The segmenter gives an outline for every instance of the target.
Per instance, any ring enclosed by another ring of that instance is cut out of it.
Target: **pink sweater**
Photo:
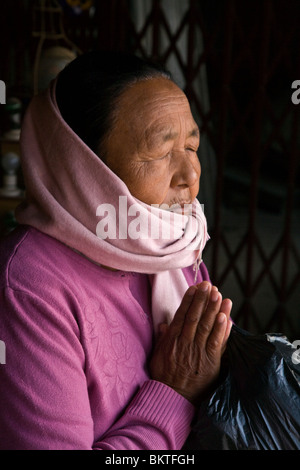
[[[6,364],[0,364],[0,450],[21,449],[94,449],[120,450],[131,449],[169,450],[181,448],[190,430],[190,424],[194,414],[194,407],[180,395],[164,384],[150,379],[147,364],[151,352],[153,331],[151,318],[150,289],[147,275],[120,271],[114,272],[100,267],[56,240],[32,228],[20,226],[0,247],[0,338],[6,345]],[[202,262],[197,281],[210,278]],[[193,283],[194,273],[190,267],[183,270],[189,284]]]

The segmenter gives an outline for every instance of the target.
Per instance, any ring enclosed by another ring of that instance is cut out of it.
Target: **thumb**
[[[168,329],[168,325],[167,322],[162,322],[164,323],[159,324],[158,329],[158,333],[159,335],[163,335],[167,330]]]
[[[157,340],[159,341],[166,332],[168,328],[168,324],[165,322],[162,323],[158,325],[158,329]]]

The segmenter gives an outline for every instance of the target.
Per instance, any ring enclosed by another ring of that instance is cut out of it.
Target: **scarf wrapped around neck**
[[[168,211],[160,207],[147,205],[133,197],[124,182],[106,166],[103,162],[73,131],[63,119],[56,103],[55,92],[55,80],[47,91],[34,97],[28,108],[23,122],[21,136],[21,161],[26,190],[26,200],[17,208],[16,217],[18,222],[32,226],[62,242],[91,260],[95,263],[119,270],[149,274],[152,290],[152,313],[154,329],[163,321],[170,322],[181,302],[188,285],[181,268],[194,265],[197,274],[203,249],[208,239],[206,219],[199,202],[195,200],[188,215],[173,210]]]

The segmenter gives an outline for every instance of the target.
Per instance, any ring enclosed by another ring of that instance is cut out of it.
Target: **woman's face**
[[[122,94],[118,103],[115,124],[106,141],[105,147],[106,165],[124,181],[133,196],[148,204],[180,204],[191,203],[198,194],[201,169],[197,154],[200,140],[199,130],[192,116],[188,101],[184,93],[172,81],[162,78],[158,78],[136,83]]]

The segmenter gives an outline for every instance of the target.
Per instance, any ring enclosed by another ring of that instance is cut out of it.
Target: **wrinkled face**
[[[124,92],[119,99],[115,124],[105,143],[106,165],[123,180],[134,197],[148,204],[178,204],[191,203],[198,194],[201,169],[197,154],[200,139],[199,130],[192,116],[189,104],[185,95],[172,81],[162,78],[157,78],[138,82]]]

